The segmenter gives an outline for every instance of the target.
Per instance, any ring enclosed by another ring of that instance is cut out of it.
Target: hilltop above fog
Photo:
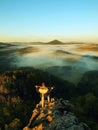
[[[47,42],[47,44],[56,45],[61,44],[65,44],[65,43],[58,40],[52,40],[54,41]]]

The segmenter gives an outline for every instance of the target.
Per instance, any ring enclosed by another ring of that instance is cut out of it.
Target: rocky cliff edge
[[[27,125],[27,126],[24,127],[23,130],[90,130],[90,128],[84,123],[80,123],[77,118],[74,114],[73,112],[74,106],[67,100],[60,99],[54,100],[54,98],[52,98],[50,102],[45,101],[45,105],[42,109],[41,102],[39,102],[39,105],[38,103],[32,113],[32,115]]]

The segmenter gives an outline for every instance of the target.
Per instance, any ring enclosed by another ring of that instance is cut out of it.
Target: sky
[[[74,41],[93,42],[98,42],[98,0],[0,0],[0,41],[3,42],[17,42],[22,41],[20,42],[50,41],[54,39],[56,39],[64,41]]]

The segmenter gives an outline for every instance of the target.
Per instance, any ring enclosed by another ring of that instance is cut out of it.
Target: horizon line
[[[7,41],[9,42],[5,41],[0,41],[0,43],[50,43],[54,41],[61,42],[62,43],[66,43],[64,44],[69,43],[88,43],[93,44],[98,43],[96,40],[96,42],[94,41],[95,42],[89,41],[90,42],[86,41],[66,41],[55,39],[54,40],[44,41]]]

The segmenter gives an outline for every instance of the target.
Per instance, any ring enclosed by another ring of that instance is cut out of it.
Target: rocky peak
[[[48,44],[64,44],[64,43],[58,40],[55,40],[48,42]]]
[[[26,127],[23,128],[23,130],[90,130],[90,128],[84,123],[80,123],[77,118],[74,114],[73,111],[74,107],[68,100],[58,99],[56,100],[53,98],[52,97],[49,103],[47,100],[45,100],[44,107],[42,107],[41,101],[37,104],[36,105],[35,109],[33,111],[30,119],[29,122]]]

